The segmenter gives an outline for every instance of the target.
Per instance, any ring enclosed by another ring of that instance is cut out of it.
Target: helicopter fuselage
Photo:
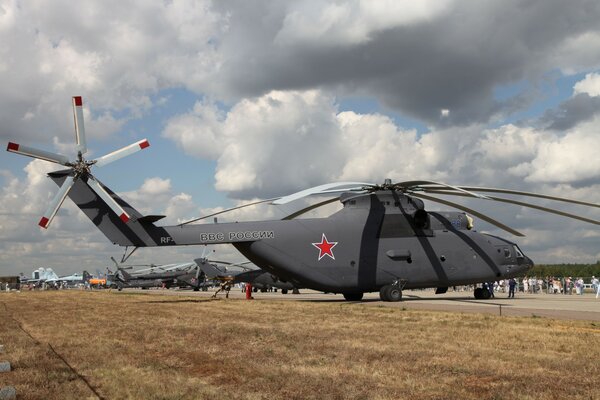
[[[444,287],[500,280],[518,275],[529,268],[533,263],[519,249],[516,244],[504,239],[470,230],[467,216],[460,212],[426,212],[420,200],[396,193],[381,193],[356,196],[342,201],[345,208],[327,218],[319,218],[273,221],[207,224],[171,228],[165,227],[173,244],[202,244],[231,243],[249,260],[264,269],[299,286],[329,292],[370,292],[379,290],[382,286],[398,281],[406,288]],[[194,243],[188,241],[193,237]]]

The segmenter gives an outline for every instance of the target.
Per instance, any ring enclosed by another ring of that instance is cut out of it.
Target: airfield
[[[475,300],[471,291],[459,291],[436,295],[432,289],[425,290],[405,290],[402,302],[384,302],[380,300],[378,293],[365,293],[363,301],[352,303],[364,306],[389,307],[416,310],[442,311],[464,313],[475,313],[510,316],[543,317],[556,319],[600,321],[600,298],[596,299],[594,294],[590,292],[583,295],[541,294],[531,294],[519,293],[515,299],[508,299],[506,293],[497,293],[495,299],[485,300]],[[284,295],[278,292],[252,292],[254,300],[274,300],[333,303],[338,302],[347,303],[341,295],[329,294],[303,289],[300,294],[288,294]],[[191,292],[187,290],[145,290],[129,289],[126,291],[152,294],[175,295],[189,295],[210,298],[214,292]],[[233,289],[228,296],[232,299],[245,299],[245,294],[238,289]],[[219,293],[217,298],[225,298],[225,293]]]
[[[239,289],[231,291],[228,300],[223,294],[213,301],[212,293],[181,290],[73,290],[0,293],[0,344],[5,345],[1,357],[13,364],[13,371],[0,374],[0,386],[15,386],[19,398],[166,399],[380,399],[404,398],[419,399],[599,399],[597,378],[600,374],[600,300],[590,293],[582,296],[520,294],[513,300],[500,298],[476,302],[469,291],[436,295],[431,291],[405,291],[405,301],[398,303],[381,302],[373,292],[362,302],[345,302],[342,296],[301,290],[301,295],[253,292],[254,301],[247,301]]]

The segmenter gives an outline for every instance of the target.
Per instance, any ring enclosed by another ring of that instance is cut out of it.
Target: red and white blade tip
[[[139,144],[140,148],[142,149],[146,148],[150,146],[150,144],[147,139],[145,139],[139,142]]]
[[[74,106],[82,106],[82,97],[80,96],[74,96],[73,98],[73,102]]]
[[[41,226],[43,228],[47,229],[50,221],[48,218],[44,217],[43,216],[39,222],[39,226]]]
[[[18,151],[19,149],[19,144],[13,143],[14,142],[9,142],[7,147],[7,151]]]

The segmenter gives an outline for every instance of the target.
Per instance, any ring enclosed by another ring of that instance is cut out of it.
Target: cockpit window
[[[518,247],[518,246],[515,245],[514,248],[517,258],[524,258],[524,255],[523,254]]]
[[[511,253],[509,249],[508,248],[504,248],[504,252],[505,258],[509,258],[511,257]]]

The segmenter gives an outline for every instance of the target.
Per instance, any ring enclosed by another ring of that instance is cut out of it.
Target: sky
[[[509,188],[600,203],[600,3],[596,1],[453,1],[449,0],[393,1],[164,1],[120,0],[97,2],[0,0],[0,139],[76,157],[71,96],[83,96],[89,160],[146,137],[151,147],[92,172],[97,178],[145,214],[166,214],[166,223],[177,223],[252,200],[284,195],[313,186],[335,181],[432,180],[453,184]],[[30,272],[39,267],[51,267],[60,274],[104,269],[125,250],[111,244],[67,198],[48,231],[36,225],[58,188],[45,175],[61,166],[3,151],[0,157],[0,275]],[[600,227],[521,207],[479,200],[465,203],[526,234],[520,239],[476,219],[476,229],[512,239],[537,263],[593,263],[600,259]],[[202,247],[139,249],[130,260],[136,263],[188,262],[202,254]],[[222,221],[276,219],[282,212],[273,205],[242,209],[220,217]],[[600,220],[600,209],[538,201],[534,202]],[[229,245],[214,246],[213,258],[238,262],[242,257]],[[446,209],[434,203],[425,203],[430,210]],[[317,215],[335,212],[335,204]]]

